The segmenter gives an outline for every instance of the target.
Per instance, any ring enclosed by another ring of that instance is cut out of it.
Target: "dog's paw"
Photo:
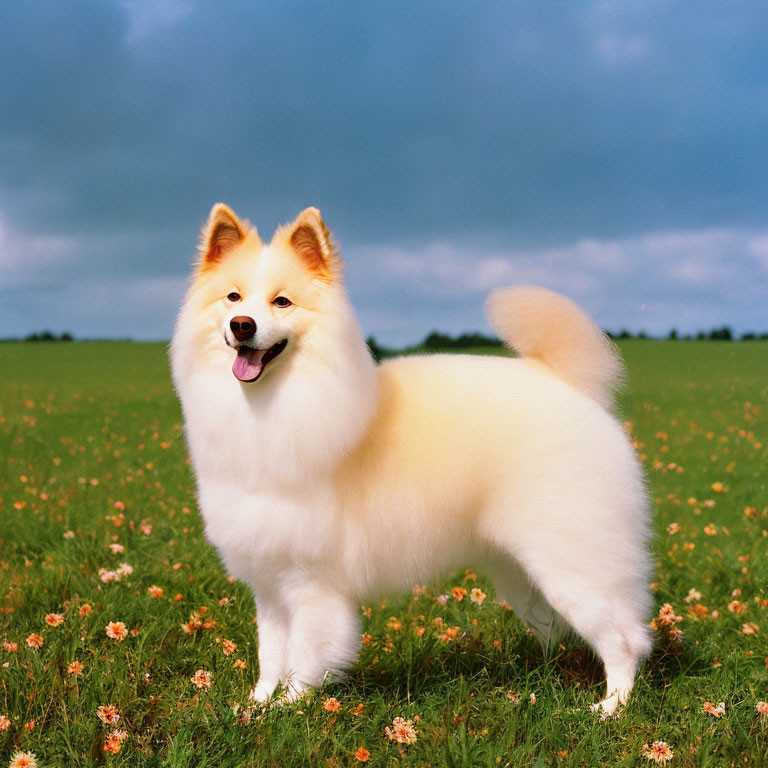
[[[600,713],[600,718],[601,722],[610,719],[618,719],[624,706],[626,705],[629,695],[629,690],[615,690],[601,701],[590,706],[591,711]]]
[[[272,685],[259,681],[249,694],[249,699],[259,704],[265,704],[269,702],[272,697],[276,687],[276,684]]]
[[[300,702],[309,696],[314,689],[310,686],[299,681],[289,680],[280,697],[280,704],[292,704]]]

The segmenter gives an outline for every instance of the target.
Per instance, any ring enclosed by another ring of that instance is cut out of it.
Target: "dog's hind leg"
[[[528,626],[539,642],[545,655],[553,648],[555,643],[568,629],[562,619],[547,601],[528,575],[511,556],[493,555],[485,560],[485,569],[494,585],[497,601],[509,605],[519,619]]]
[[[630,533],[617,535],[609,530],[584,532],[564,519],[560,529],[549,527],[549,536],[543,536],[535,526],[520,527],[508,543],[508,551],[519,564],[551,609],[591,646],[604,663],[607,687],[606,698],[598,705],[605,714],[612,714],[619,704],[626,704],[640,660],[650,652],[651,642],[646,617],[650,599],[647,577],[648,560],[643,540],[632,541]],[[501,543],[498,528],[493,535],[496,542]],[[572,515],[570,521],[579,520],[578,515]]]

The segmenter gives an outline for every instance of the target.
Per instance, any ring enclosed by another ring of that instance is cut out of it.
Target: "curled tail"
[[[549,366],[559,377],[590,396],[606,408],[610,408],[613,402],[613,391],[622,380],[623,368],[617,349],[586,313],[565,296],[540,287],[530,286],[515,286],[495,290],[488,298],[485,309],[490,325],[506,345],[515,349],[521,356],[537,359]]]

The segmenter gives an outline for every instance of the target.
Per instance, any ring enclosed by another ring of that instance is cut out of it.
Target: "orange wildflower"
[[[323,706],[325,710],[331,712],[335,712],[339,710],[341,705],[339,701],[335,698],[329,698],[323,702]]]
[[[76,660],[68,665],[67,670],[67,674],[77,676],[81,675],[84,669],[84,665],[80,661]]]
[[[672,760],[674,753],[667,743],[663,741],[655,741],[650,744],[643,745],[643,753],[646,758],[658,764],[664,764]]]
[[[120,714],[118,708],[111,704],[107,705],[102,705],[97,708],[96,713],[97,717],[105,724],[116,724],[120,719]]]
[[[162,588],[156,585],[153,585],[148,588],[149,597],[153,598],[159,598],[163,596],[164,592]]]
[[[702,707],[702,711],[713,716],[716,718],[720,718],[724,714],[726,710],[724,702],[721,702],[714,706],[710,701],[706,701]]]
[[[354,755],[355,759],[361,762],[365,762],[370,758],[370,753],[363,745],[355,751]]]
[[[451,591],[453,596],[457,601],[461,601],[467,594],[467,590],[462,587],[453,587]]]
[[[182,623],[181,626],[184,632],[188,634],[193,634],[204,626],[200,615],[196,612],[192,612],[189,619],[186,623]]]
[[[64,617],[62,614],[50,613],[45,616],[45,622],[49,625],[53,627],[57,627],[61,625],[64,621]]]
[[[122,743],[116,738],[109,736],[103,746],[103,751],[115,754],[119,752],[122,747]]]
[[[674,610],[670,603],[665,603],[659,611],[658,620],[660,624],[666,626],[682,621],[682,617],[676,615]]]
[[[455,639],[460,631],[460,627],[455,626],[453,627],[446,627],[445,631],[440,635],[440,641],[446,642]]]
[[[127,636],[128,632],[124,623],[120,621],[115,622],[109,622],[105,629],[106,634],[109,638],[121,641]]]
[[[209,689],[212,685],[212,673],[206,670],[198,669],[190,679],[191,682],[199,689]]]
[[[13,756],[9,764],[9,768],[37,768],[36,755],[31,752],[16,752]]]
[[[42,647],[44,643],[43,637],[36,633],[32,633],[26,638],[26,642],[29,647],[34,649]]]

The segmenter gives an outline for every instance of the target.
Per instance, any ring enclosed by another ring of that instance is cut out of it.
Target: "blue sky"
[[[666,333],[673,326],[684,332],[727,324],[739,331],[768,329],[768,13],[762,2],[623,0],[619,2],[355,2],[205,3],[192,0],[74,0],[66,3],[11,0],[0,5],[0,337],[46,328],[88,336],[168,337],[186,286],[198,230],[214,201],[225,201],[266,235],[310,204],[320,207],[346,258],[348,285],[365,330],[389,345],[416,341],[430,331],[486,330],[481,307],[490,288],[511,283],[537,283],[565,292],[584,305],[604,328]]]

